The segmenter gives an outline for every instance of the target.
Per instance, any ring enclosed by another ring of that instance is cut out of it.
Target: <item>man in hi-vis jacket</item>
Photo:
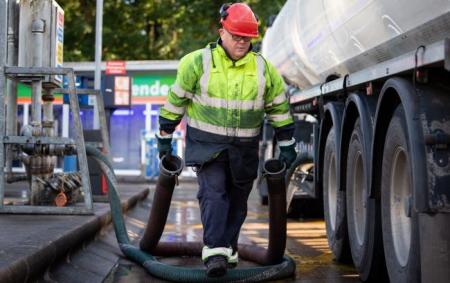
[[[176,81],[170,92],[166,103],[159,113],[160,131],[157,135],[160,157],[171,152],[172,133],[185,115],[187,119],[186,148],[185,155],[186,165],[196,167],[199,186],[198,198],[201,211],[201,218],[204,229],[202,259],[206,266],[208,276],[216,277],[224,275],[228,267],[237,264],[238,256],[237,245],[240,229],[247,215],[247,202],[253,182],[257,175],[259,136],[265,114],[273,126],[280,150],[280,158],[288,167],[296,158],[293,121],[286,98],[283,80],[272,65],[258,53],[252,51],[251,39],[258,36],[258,21],[250,7],[242,3],[224,4],[220,9],[221,19],[220,39],[216,42],[209,44],[204,48],[188,54],[180,60]]]

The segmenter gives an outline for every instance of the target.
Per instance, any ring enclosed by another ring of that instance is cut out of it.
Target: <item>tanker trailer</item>
[[[450,0],[394,0],[288,0],[263,39],[262,55],[277,68],[289,86],[289,100],[294,117],[312,124],[305,136],[311,136],[310,147],[299,147],[299,155],[310,154],[312,166],[305,172],[306,161],[298,164],[289,177],[288,198],[306,192],[311,201],[322,201],[329,247],[338,261],[351,260],[363,281],[419,282],[450,282],[450,94]],[[272,138],[264,136],[263,142],[268,143],[262,156],[276,155],[276,145]]]

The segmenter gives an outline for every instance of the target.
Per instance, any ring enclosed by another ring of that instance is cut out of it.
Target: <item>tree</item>
[[[178,59],[189,52],[203,47],[209,42],[215,41],[218,37],[217,30],[220,26],[218,10],[225,1],[213,0],[209,1],[199,0],[104,0],[103,33],[103,60],[139,60],[162,59]],[[57,0],[65,12],[65,32],[64,53],[65,61],[93,61],[95,49],[95,1],[89,0]],[[247,2],[259,17],[262,35],[269,16],[278,13],[285,1],[281,0],[270,1],[260,0],[248,0]]]

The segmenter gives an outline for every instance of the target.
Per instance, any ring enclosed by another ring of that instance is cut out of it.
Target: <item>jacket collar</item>
[[[216,48],[219,54],[224,60],[228,62],[232,65],[237,66],[245,65],[247,63],[251,60],[251,55],[253,46],[251,44],[248,51],[245,56],[238,60],[234,60],[230,58],[230,57],[222,45],[222,40],[219,38],[216,45]]]

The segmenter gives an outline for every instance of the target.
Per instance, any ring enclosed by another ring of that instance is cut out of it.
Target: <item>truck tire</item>
[[[348,239],[345,202],[345,191],[338,190],[337,173],[336,144],[336,140],[334,126],[330,131],[326,140],[323,164],[323,191],[324,213],[328,241],[330,249],[338,262],[349,262],[351,259],[349,244]]]
[[[350,139],[347,157],[346,180],[346,197],[347,217],[349,241],[353,262],[359,274],[362,281],[381,282],[387,281],[387,274],[384,266],[384,258],[382,242],[380,209],[380,203],[374,199],[368,197],[368,181],[365,173],[365,169],[369,160],[366,160],[366,153],[363,145],[364,139],[359,118],[355,123]]]
[[[421,277],[420,266],[419,234],[418,227],[418,216],[412,207],[412,192],[411,158],[408,146],[408,135],[403,106],[399,105],[395,111],[388,128],[384,147],[381,186],[382,228],[386,264],[389,276],[391,282],[401,283],[406,282],[410,283],[419,282]]]

